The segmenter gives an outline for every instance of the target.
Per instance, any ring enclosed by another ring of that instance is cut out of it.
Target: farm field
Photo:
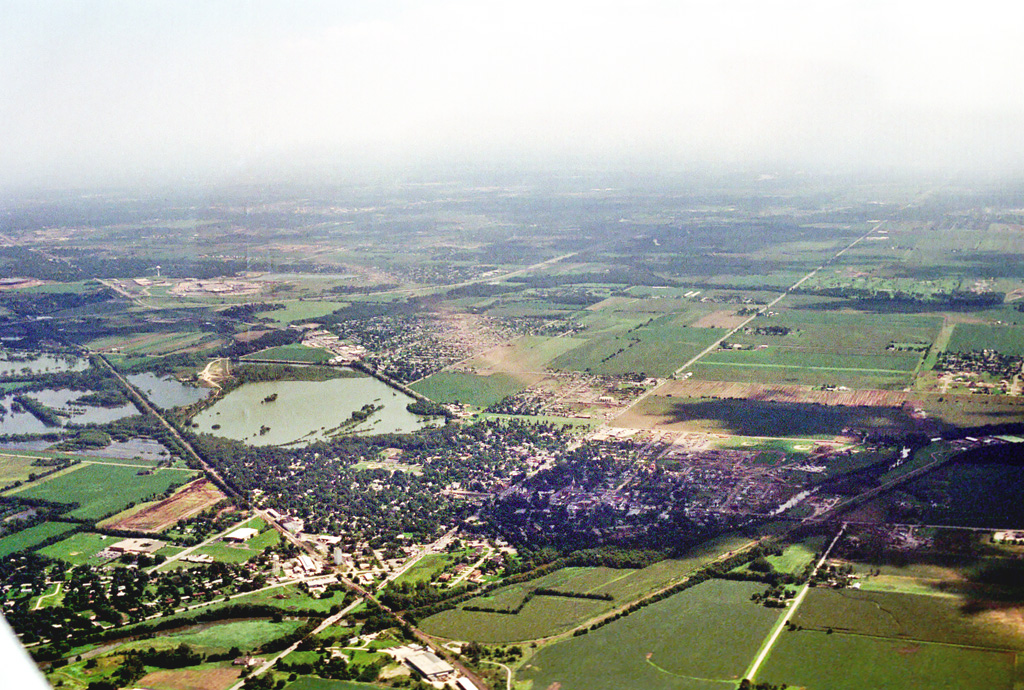
[[[651,395],[616,419],[613,425],[630,428],[652,428],[709,433],[725,433],[743,436],[800,437],[829,439],[841,436],[846,428],[853,427],[895,431],[912,429],[911,420],[906,414],[892,408],[824,406],[807,403],[764,402],[756,400],[681,398]]]
[[[986,350],[993,350],[1005,355],[1024,356],[1024,327],[1018,327],[962,323],[956,325],[945,350],[953,352],[965,352]]]
[[[262,312],[261,316],[271,319],[278,324],[283,325],[297,321],[303,321],[324,316],[347,305],[347,302],[337,302],[329,301],[310,300],[306,301],[288,301],[282,302],[285,308]]]
[[[862,690],[866,688],[950,690],[1012,690],[1015,686],[1015,653],[852,635],[801,631],[796,633],[784,632],[757,675],[757,682],[786,683],[791,687],[818,688],[832,690]]]
[[[441,371],[411,385],[412,389],[436,402],[445,403],[458,402],[480,408],[485,408],[526,388],[534,377],[527,377],[525,381],[511,375],[499,372],[486,376],[460,372]]]
[[[243,356],[242,360],[275,360],[305,363],[324,363],[329,361],[334,355],[321,348],[308,347],[300,344],[273,347]]]
[[[712,580],[650,605],[626,617],[579,637],[573,637],[541,649],[518,671],[517,681],[529,681],[531,690],[543,690],[555,684],[564,690],[620,690],[624,688],[643,688],[653,690],[704,690],[738,682],[778,615],[778,611],[751,603],[750,596],[764,588],[756,583]]]
[[[1004,649],[1024,650],[1024,632],[1010,621],[1020,617],[1020,609],[1008,610],[1001,615],[963,612],[965,600],[955,597],[868,591],[813,588],[794,618],[796,624],[810,630],[826,631],[829,627],[838,632],[887,638]]]
[[[203,664],[185,669],[163,670],[152,671],[137,681],[137,685],[151,690],[223,690],[234,684],[240,676],[240,669],[223,663],[216,664]]]
[[[158,532],[168,528],[180,520],[204,509],[226,497],[216,486],[204,478],[190,483],[180,488],[171,496],[161,501],[145,505],[115,516],[108,521],[104,521],[104,527],[114,529]]]
[[[14,553],[30,548],[47,540],[75,529],[78,525],[72,523],[56,522],[45,522],[0,538],[0,558],[4,558]]]
[[[526,582],[509,585],[468,601],[464,604],[500,609],[513,609],[519,606],[531,590],[542,587],[568,592],[612,595],[612,601],[606,600],[535,596],[516,614],[470,611],[459,608],[444,611],[421,621],[426,633],[454,639],[474,639],[481,642],[509,642],[540,638],[563,632],[611,609],[642,597],[681,579],[688,573],[719,557],[724,553],[748,544],[749,540],[738,537],[726,536],[702,544],[681,558],[663,560],[641,569],[615,569],[603,567],[568,567]]]
[[[38,499],[79,506],[68,513],[69,517],[86,520],[99,520],[124,509],[131,503],[143,501],[189,481],[196,473],[176,470],[159,470],[152,474],[139,474],[140,468],[98,463],[81,465],[72,471],[46,480],[15,493],[18,497]],[[119,491],[110,491],[111,486],[121,487]]]
[[[579,342],[570,338],[561,338],[534,336],[524,336],[486,352],[467,363],[479,371],[493,370],[513,373],[520,372],[540,372],[553,359],[578,346]]]

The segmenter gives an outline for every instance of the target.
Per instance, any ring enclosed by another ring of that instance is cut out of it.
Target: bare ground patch
[[[159,532],[181,520],[201,511],[226,497],[217,487],[204,478],[189,483],[168,498],[138,511],[106,526],[113,529],[133,530],[147,532]]]

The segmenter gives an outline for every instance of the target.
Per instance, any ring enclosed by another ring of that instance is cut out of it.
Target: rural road
[[[813,577],[826,561],[831,551],[846,529],[846,524],[844,523],[826,550],[818,561],[808,580],[786,611],[776,624],[771,636],[763,646],[751,666],[743,677],[754,681],[759,668],[768,656],[772,648],[780,635],[797,610],[809,591]]]

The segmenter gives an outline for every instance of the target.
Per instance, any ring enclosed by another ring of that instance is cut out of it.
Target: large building
[[[259,530],[252,528],[239,528],[222,537],[224,541],[240,543],[246,542],[253,537],[259,534]]]
[[[454,673],[454,669],[450,664],[429,651],[420,651],[409,655],[406,660],[410,667],[414,669],[429,681],[442,681],[447,679]]]

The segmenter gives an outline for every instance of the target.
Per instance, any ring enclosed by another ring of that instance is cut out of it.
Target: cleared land
[[[210,506],[226,497],[215,485],[204,478],[185,485],[170,497],[154,504],[145,507],[122,518],[115,516],[115,520],[103,526],[112,529],[131,530],[149,532],[161,532],[181,520]]]
[[[209,664],[205,664],[187,669],[154,671],[142,677],[135,685],[153,690],[222,690],[232,685],[240,677],[241,669],[237,667]]]

